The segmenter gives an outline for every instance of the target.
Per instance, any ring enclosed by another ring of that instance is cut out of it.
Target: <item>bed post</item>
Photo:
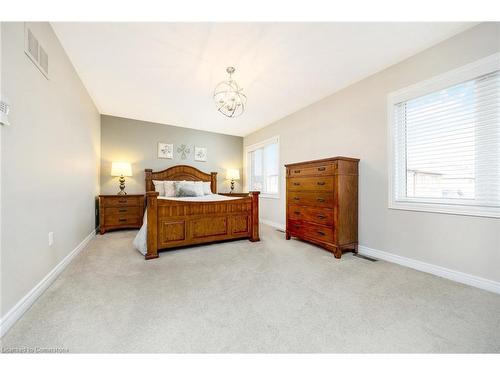
[[[259,196],[260,192],[258,191],[251,191],[249,194],[252,200],[252,207],[251,232],[250,241],[253,242],[260,241],[259,232]]]
[[[146,260],[158,258],[158,248],[157,217],[157,212],[158,208],[157,203],[157,198],[159,193],[155,191],[150,191],[146,193],[147,197],[147,253],[145,256]]]
[[[217,172],[211,172],[211,190],[213,194],[217,194]]]
[[[155,190],[152,182],[152,169],[145,169],[145,182],[146,192]]]

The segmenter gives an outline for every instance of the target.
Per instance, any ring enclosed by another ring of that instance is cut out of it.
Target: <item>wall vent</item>
[[[8,116],[10,108],[8,104],[2,101],[0,101],[0,125],[10,125],[8,120]]]
[[[49,67],[49,60],[48,55],[45,50],[40,44],[38,40],[29,27],[25,23],[25,53],[44,76],[48,79]]]

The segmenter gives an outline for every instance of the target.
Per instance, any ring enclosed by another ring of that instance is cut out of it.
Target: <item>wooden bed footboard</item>
[[[158,250],[232,239],[247,238],[251,241],[259,241],[259,219],[258,204],[259,192],[251,192],[247,194],[237,194],[238,199],[222,201],[206,202],[198,202],[178,201],[163,199],[158,199],[159,192],[149,191],[147,195],[147,250],[146,259],[153,259],[158,257]]]

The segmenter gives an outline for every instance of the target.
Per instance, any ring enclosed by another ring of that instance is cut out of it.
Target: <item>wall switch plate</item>
[[[48,245],[51,246],[53,245],[54,241],[54,234],[53,232],[49,232],[48,235]]]

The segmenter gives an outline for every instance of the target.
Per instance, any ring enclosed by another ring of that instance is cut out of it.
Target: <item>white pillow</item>
[[[204,195],[211,195],[213,194],[211,190],[211,182],[202,182],[203,186],[203,191]]]
[[[175,181],[163,181],[164,189],[164,196],[167,197],[174,197],[176,196],[174,184]]]
[[[164,181],[158,180],[153,180],[154,187],[156,192],[159,192],[159,196],[165,196],[165,192]]]
[[[211,195],[213,194],[211,190],[211,182],[201,181],[195,181],[195,183],[200,184],[202,184],[203,188],[203,194],[206,195]]]

